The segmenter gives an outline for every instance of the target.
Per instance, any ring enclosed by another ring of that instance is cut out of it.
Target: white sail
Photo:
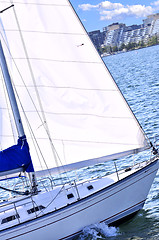
[[[145,149],[148,145],[147,141],[141,128],[135,117],[126,102],[109,72],[97,52],[68,0],[18,0],[14,3],[14,7],[7,10],[1,14],[1,40],[6,52],[8,66],[18,95],[18,100],[21,99],[20,109],[25,132],[27,137],[34,166],[36,171],[59,166],[71,164],[69,169],[84,166],[101,162],[122,156]],[[11,5],[12,1],[6,1],[1,3],[1,10]],[[0,130],[1,140],[6,136],[1,126]],[[12,136],[11,128],[7,136]],[[9,142],[5,141],[5,147],[8,147]],[[4,106],[0,106],[1,113]],[[1,117],[2,121],[5,122],[5,118]],[[10,48],[8,53],[7,46]]]

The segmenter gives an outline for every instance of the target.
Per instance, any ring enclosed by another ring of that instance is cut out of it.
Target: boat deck
[[[52,190],[48,192],[41,191],[36,195],[21,197],[13,198],[7,201],[0,202],[0,231],[10,227],[29,220],[34,219],[50,212],[56,211],[71,204],[72,203],[76,202],[80,199],[86,198],[95,193],[109,186],[139,170],[149,164],[151,162],[143,162],[132,167],[124,169],[104,177],[83,181],[76,183],[75,181],[64,185],[54,186]]]

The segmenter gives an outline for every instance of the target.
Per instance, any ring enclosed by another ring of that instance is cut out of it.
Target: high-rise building
[[[95,30],[97,31],[93,31],[88,33],[89,35],[89,36],[97,49],[100,48],[100,47],[103,43],[103,33],[99,31],[101,30]]]
[[[159,37],[159,13],[151,15],[150,15],[145,19],[143,20],[143,24],[139,25],[126,26],[125,24],[119,23],[117,22],[103,28],[103,32],[97,31],[90,32],[89,35],[91,38],[97,49],[101,46],[101,45],[114,47],[115,46],[119,47],[123,44],[127,45],[129,43],[137,43],[142,42],[140,41],[146,42],[153,36],[158,35]]]

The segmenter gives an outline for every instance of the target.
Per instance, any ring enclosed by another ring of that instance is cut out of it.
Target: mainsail
[[[33,164],[36,171],[59,167],[65,165],[69,169],[81,167],[112,159],[129,154],[138,152],[148,147],[148,143],[143,131],[102,60],[98,54],[81,23],[68,0],[18,0],[14,3],[14,7],[7,10],[1,16],[1,39],[14,86],[15,87],[23,124],[29,145]],[[6,128],[3,113],[3,105],[1,100],[0,110],[2,122],[0,128],[0,142],[5,139],[3,149],[7,148],[12,138],[12,129],[7,129],[7,136],[2,128]],[[7,0],[1,3],[1,9],[5,8],[12,4],[12,1]]]

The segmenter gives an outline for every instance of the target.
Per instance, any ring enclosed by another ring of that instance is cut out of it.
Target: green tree
[[[121,51],[126,48],[126,46],[123,42],[119,49],[119,51]]]
[[[139,42],[138,45],[140,47],[144,47],[145,45],[143,40]]]
[[[150,46],[156,45],[159,44],[159,42],[157,36],[152,36],[148,41],[147,45]]]
[[[112,47],[112,51],[115,52],[119,51],[118,50],[118,48],[119,47],[116,46]]]

